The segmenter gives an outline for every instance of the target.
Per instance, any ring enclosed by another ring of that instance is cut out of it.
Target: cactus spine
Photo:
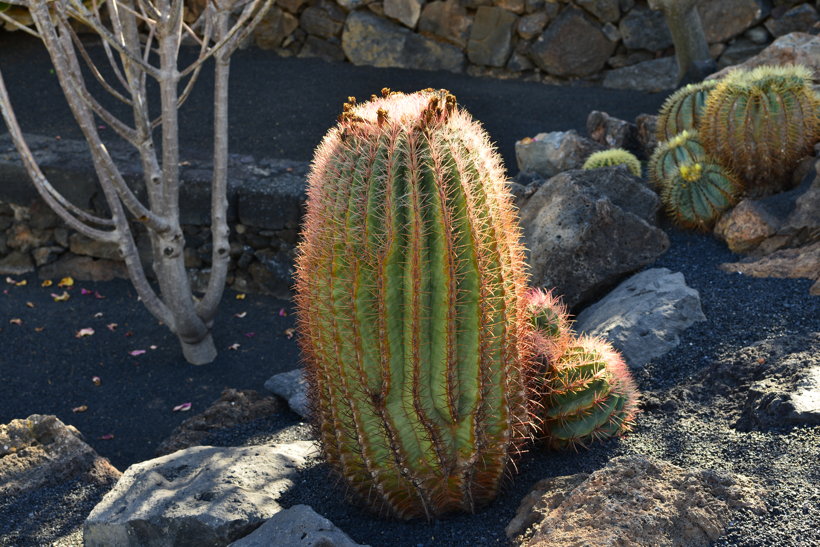
[[[595,152],[588,157],[583,166],[583,169],[593,169],[621,165],[625,165],[634,176],[641,177],[641,168],[640,161],[631,153],[626,150],[619,148],[614,148],[606,150]]]
[[[705,230],[710,229],[722,213],[734,205],[742,190],[740,182],[727,170],[715,162],[704,161],[683,164],[666,179],[661,193],[661,197],[669,215],[675,222],[684,227]]]
[[[679,89],[666,99],[659,112],[656,130],[657,140],[661,142],[669,140],[684,130],[697,131],[707,98],[711,90],[717,86],[717,80],[707,80],[696,84],[689,84]]]
[[[428,90],[408,95],[383,90],[383,96],[361,105],[349,100],[337,126],[326,135],[315,154],[309,181],[307,209],[297,261],[296,298],[301,340],[314,415],[327,460],[374,510],[401,518],[434,517],[453,511],[474,511],[494,498],[526,426],[529,403],[526,368],[531,361],[525,304],[525,267],[518,229],[499,159],[480,126],[456,106],[455,98],[445,91]]]
[[[633,428],[639,394],[630,373],[621,356],[605,341],[583,335],[574,340],[552,365],[543,388],[543,430],[545,442],[552,448],[561,449],[579,446],[587,446],[590,442],[603,440],[626,433]]]
[[[585,336],[577,337],[572,330],[565,306],[550,292],[534,289],[527,293],[528,312],[533,330],[535,358],[532,382],[537,401],[533,411],[538,437],[552,448],[560,449],[588,444],[624,434],[633,428],[639,394],[629,371],[620,355],[607,342]]]
[[[810,153],[813,145],[820,137],[820,120],[818,116],[818,100],[811,86],[811,75],[807,68],[799,66],[762,66],[750,71],[735,71],[720,82],[708,96],[701,124],[701,131],[705,147],[719,162],[738,174],[744,184],[746,193],[751,196],[765,195],[786,189],[790,185],[792,172],[800,158]]]
[[[662,189],[669,177],[684,164],[692,164],[703,161],[707,155],[696,131],[684,130],[671,139],[661,143],[657,146],[648,163],[649,180],[657,189]]]

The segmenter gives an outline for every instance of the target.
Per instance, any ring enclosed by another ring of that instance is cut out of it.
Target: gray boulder
[[[603,299],[587,308],[578,315],[575,325],[576,331],[608,339],[622,354],[627,364],[633,368],[642,367],[649,361],[668,352],[680,343],[679,334],[696,322],[706,320],[701,308],[699,293],[686,285],[683,274],[672,272],[665,268],[654,268],[634,275],[619,285]]]
[[[498,7],[483,6],[478,8],[472,28],[467,48],[467,56],[473,64],[500,67],[504,66],[512,50],[511,42],[513,31],[517,18],[514,13]]]
[[[66,425],[53,415],[32,415],[25,419],[13,420],[7,424],[0,425],[0,498],[7,498],[35,491],[48,485],[58,484],[82,477],[86,484],[107,485],[117,480],[121,473],[85,443],[80,432],[72,426]]]
[[[533,194],[520,210],[523,239],[534,285],[556,290],[570,308],[592,300],[617,283],[625,276],[652,262],[669,247],[668,236],[653,224],[660,204],[658,196],[624,167],[567,171],[548,180]]]
[[[269,391],[287,400],[291,410],[298,414],[305,419],[309,418],[309,408],[307,394],[307,383],[304,376],[304,371],[301,367],[287,372],[274,375],[265,382],[264,387]]]
[[[293,547],[369,547],[356,543],[346,534],[327,519],[315,512],[309,505],[297,505],[277,513],[251,534],[237,541],[231,543],[229,547],[268,547],[272,546]]]
[[[644,156],[638,135],[638,129],[635,124],[611,116],[605,112],[594,110],[587,116],[586,128],[591,139],[607,148],[624,148],[640,157]]]
[[[740,34],[764,19],[769,14],[768,3],[763,0],[723,0],[719,1],[707,0],[701,0],[698,4],[698,10],[707,41],[711,44],[727,41],[731,38]]]
[[[663,13],[659,11],[653,11],[646,7],[635,7],[619,22],[619,30],[624,44],[628,49],[656,51],[661,51],[672,44],[672,37],[665,21]]]
[[[603,150],[604,146],[582,136],[573,130],[537,134],[534,138],[524,138],[515,143],[516,158],[518,167],[521,172],[536,174],[542,177],[547,178],[567,170],[580,168],[589,155],[596,151]]]
[[[603,82],[604,87],[616,89],[628,89],[651,92],[656,92],[674,89],[678,82],[677,70],[678,72],[677,62],[674,57],[661,57],[661,58],[649,60],[628,66],[606,71]]]
[[[531,58],[540,69],[551,75],[568,77],[579,76],[589,76],[601,70],[615,50],[616,44],[606,36],[599,25],[592,21],[579,8],[567,7],[558,17],[532,45],[530,49]]]
[[[505,531],[515,546],[582,545],[634,545],[706,547],[719,538],[729,523],[734,510],[745,509],[760,515],[766,511],[761,489],[742,476],[702,468],[683,468],[642,455],[614,457],[605,467],[593,473],[551,478],[540,481],[521,503],[516,516]]]
[[[355,65],[366,65],[380,67],[394,67],[461,72],[464,67],[465,60],[463,52],[455,46],[434,40],[414,33],[405,27],[364,11],[354,11],[349,14],[345,22],[341,41],[343,49],[348,59]]]
[[[293,485],[297,470],[318,453],[317,444],[305,440],[292,443],[269,446],[253,446],[236,448],[194,447],[129,467],[117,484],[91,512],[84,524],[84,543],[86,547],[115,545],[120,546],[225,545],[248,534],[281,509],[276,500]]]

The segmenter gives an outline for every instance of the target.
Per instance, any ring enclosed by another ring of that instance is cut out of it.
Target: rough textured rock
[[[518,522],[529,525],[529,529],[516,526],[507,529],[508,537],[516,538],[514,544],[528,547],[562,545],[640,545],[694,547],[708,545],[720,536],[732,517],[731,511],[741,508],[760,513],[766,511],[759,489],[744,477],[706,469],[680,467],[644,456],[622,456],[613,459],[603,468],[589,475],[571,478],[547,479],[536,484],[533,494],[527,497],[518,512]]]
[[[820,81],[820,36],[804,33],[796,32],[778,38],[756,56],[740,64],[737,68],[749,69],[766,64],[802,64],[813,70],[815,81]],[[730,68],[726,68],[708,77],[709,78],[721,78],[727,74]]]
[[[758,54],[765,48],[765,45],[757,44],[745,38],[736,38],[729,46],[725,48],[718,60],[717,66],[721,68],[738,65],[744,62]]]
[[[638,130],[635,124],[611,116],[605,112],[594,110],[587,116],[586,129],[591,139],[607,148],[623,148],[639,156],[643,156],[643,151],[638,138]]]
[[[459,4],[458,0],[438,0],[424,5],[418,24],[419,32],[433,34],[462,48],[466,47],[469,38],[472,21],[466,9]]]
[[[619,0],[576,0],[575,3],[587,11],[597,19],[605,23],[617,21],[620,16]]]
[[[517,17],[511,12],[501,8],[483,6],[477,9],[467,46],[467,55],[470,61],[475,64],[498,67],[504,66],[512,50],[511,40]]]
[[[663,231],[652,225],[659,203],[658,196],[623,167],[587,171],[577,170],[565,172],[546,181],[530,198],[520,211],[523,239],[534,285],[556,290],[570,308],[591,300],[620,281],[624,276],[650,263],[669,247],[669,239]]]
[[[345,55],[339,44],[310,35],[308,35],[304,43],[297,56],[300,58],[313,57],[318,57],[330,62],[341,62],[345,60]]]
[[[761,356],[749,361],[756,370],[752,377],[756,379],[746,388],[746,398],[741,411],[741,416],[733,426],[742,431],[790,427],[796,425],[820,425],[820,357],[808,348],[813,347],[810,340],[791,340],[786,344],[782,339],[759,343],[741,351],[741,353],[754,352]],[[815,346],[820,333],[815,333],[814,338]]]
[[[742,33],[764,18],[768,13],[761,0],[724,0],[720,1],[706,0],[701,0],[698,5],[698,10],[706,38],[709,43],[723,42]]]
[[[371,13],[356,11],[348,14],[342,35],[342,47],[347,57],[353,64],[386,67],[420,68],[431,70],[444,70],[459,72],[463,70],[465,60],[463,52],[455,46],[439,42],[411,32],[406,28],[383,19]]]
[[[744,199],[721,217],[714,228],[715,234],[726,242],[730,250],[736,253],[746,253],[752,251],[767,238],[775,235],[782,222],[767,207],[763,200]]]
[[[280,162],[262,163],[253,167],[259,177],[255,180],[248,180],[236,190],[236,205],[238,221],[243,224],[253,226],[262,226],[270,230],[297,228],[300,224],[306,198],[306,178],[308,167],[308,162],[297,162],[284,161]]]
[[[281,9],[276,6],[272,6],[260,23],[254,35],[254,42],[256,46],[262,49],[276,49],[282,46],[284,40],[294,32],[299,26],[299,19],[290,13]]]
[[[231,543],[229,547],[268,547],[272,546],[313,547],[368,547],[356,543],[346,534],[327,519],[315,512],[309,505],[296,505],[277,513],[252,533],[237,541]]]
[[[629,49],[642,49],[652,51],[661,51],[672,44],[672,38],[665,21],[663,13],[659,11],[653,11],[646,7],[635,7],[619,22],[619,29],[624,45]]]
[[[13,251],[0,259],[0,275],[10,275],[14,276],[23,275],[34,271],[34,264],[29,254],[18,251]]]
[[[124,262],[93,258],[86,256],[64,255],[54,261],[38,269],[37,274],[40,279],[58,279],[69,276],[80,281],[109,281],[116,278],[127,279],[128,275]]]
[[[643,153],[643,157],[650,158],[657,145],[657,115],[651,114],[642,114],[637,116],[635,122],[638,132],[638,137]]]
[[[81,433],[74,427],[65,424],[52,415],[33,415],[25,419],[18,419],[0,426],[0,498],[7,498],[34,491],[45,486],[58,484],[79,478],[91,484],[111,484],[120,477],[120,472],[83,441]]]
[[[307,383],[304,377],[304,372],[302,368],[298,368],[287,372],[274,375],[265,382],[264,387],[269,391],[287,400],[291,410],[298,414],[305,419],[309,418],[309,407],[307,395]]]
[[[820,295],[820,241],[802,247],[782,249],[765,256],[757,258],[753,257],[747,258],[737,262],[720,264],[720,269],[730,273],[739,273],[755,277],[796,278],[807,278],[817,281],[810,289],[811,295]]]
[[[203,440],[215,431],[248,422],[274,414],[280,410],[278,402],[275,398],[263,396],[252,390],[238,390],[231,388],[226,388],[221,394],[219,399],[203,412],[185,420],[157,448],[156,455],[161,456],[194,446],[201,445]]]
[[[618,89],[631,89],[650,92],[656,92],[673,89],[677,86],[678,80],[677,72],[678,70],[677,63],[674,57],[663,57],[656,59],[648,60],[633,65],[606,71],[603,82],[603,87]]]
[[[575,328],[578,332],[602,337],[610,341],[622,354],[627,364],[633,368],[642,367],[649,361],[670,351],[680,343],[680,334],[696,322],[707,320],[702,311],[698,291],[686,285],[683,274],[672,272],[665,268],[654,268],[636,274],[620,284],[602,299],[584,310],[577,317]]]
[[[542,177],[547,178],[567,170],[580,168],[589,155],[604,148],[603,146],[591,140],[581,136],[574,130],[564,131],[537,134],[534,138],[525,138],[515,143],[517,165],[521,172],[537,174]]]
[[[531,46],[531,57],[538,67],[550,74],[560,76],[588,76],[601,70],[615,49],[615,43],[605,36],[600,27],[589,19],[580,9],[570,7],[566,9],[548,26],[546,30]]]
[[[258,260],[250,264],[248,270],[256,285],[263,294],[268,294],[285,299],[289,298],[290,289],[293,285],[295,269],[294,263],[295,261],[294,248],[281,248],[277,250],[263,250],[255,251],[253,256]]]
[[[790,9],[783,14],[776,17],[774,15],[764,23],[765,27],[773,36],[778,37],[794,32],[807,32],[819,19],[817,9],[810,4],[804,3]]]
[[[339,35],[342,29],[345,18],[345,14],[338,6],[328,3],[324,7],[314,6],[310,6],[304,9],[300,16],[300,25],[303,30],[309,34],[323,38],[331,38]]]
[[[423,0],[384,0],[384,13],[386,16],[397,20],[407,27],[414,29],[420,17]]]
[[[518,35],[526,40],[531,40],[541,33],[550,19],[545,11],[540,11],[523,16],[519,19],[516,28]]]
[[[74,254],[94,257],[117,261],[122,260],[118,246],[115,242],[104,242],[88,238],[78,233],[73,233],[69,239],[69,250]]]
[[[316,444],[305,440],[287,444],[233,448],[195,447],[130,466],[116,485],[93,510],[84,524],[84,544],[88,547],[98,546],[181,545],[194,538],[198,545],[225,545],[248,534],[281,509],[276,500],[293,485],[298,468],[319,452]]]

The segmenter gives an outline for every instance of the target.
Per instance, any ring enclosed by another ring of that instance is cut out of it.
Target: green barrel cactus
[[[552,365],[542,387],[542,402],[540,410],[542,438],[551,448],[560,449],[589,445],[592,441],[601,441],[627,433],[634,427],[639,395],[634,380],[620,355],[607,341],[583,335],[574,339],[559,358]]]
[[[792,173],[801,158],[810,154],[813,146],[820,136],[820,120],[818,116],[818,99],[812,88],[811,72],[802,65],[764,66],[748,71],[735,71],[722,80],[708,96],[701,123],[701,134],[707,150],[723,165],[735,172],[743,182],[746,195],[754,197],[774,193],[790,187]]]
[[[519,230],[499,159],[482,128],[443,90],[404,94],[387,91],[363,105],[350,98],[336,127],[332,128],[316,150],[310,175],[306,213],[297,259],[296,284],[297,317],[312,410],[327,461],[341,475],[356,494],[375,511],[403,519],[432,518],[454,511],[473,512],[491,501],[527,433],[530,398],[528,392],[529,332],[524,301],[526,286],[524,254],[519,242]]]
[[[539,372],[533,374],[540,377],[547,373],[545,367],[556,361],[564,352],[574,337],[571,321],[565,305],[552,291],[548,291],[538,288],[532,288],[526,294],[527,316],[532,327],[533,349],[533,356],[542,370]]]
[[[668,214],[675,222],[683,227],[704,230],[710,229],[718,219],[722,213],[735,204],[742,191],[742,185],[732,173],[717,163],[704,160],[699,162],[683,163],[665,179],[661,193],[661,198]]]
[[[658,190],[662,189],[666,180],[683,164],[692,164],[703,161],[706,157],[706,151],[696,131],[685,130],[670,139],[658,144],[649,161],[648,166],[649,180]]]
[[[621,165],[625,165],[634,176],[641,177],[641,165],[639,160],[631,153],[626,150],[619,148],[605,150],[596,152],[589,156],[583,165],[583,169],[593,169]]]
[[[708,94],[717,86],[717,80],[706,80],[700,83],[687,85],[677,90],[666,99],[659,112],[656,129],[656,135],[659,143],[672,139],[676,135],[686,130],[697,132]]]

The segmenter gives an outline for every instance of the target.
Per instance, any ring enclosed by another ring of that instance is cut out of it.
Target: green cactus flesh
[[[792,173],[801,158],[811,153],[812,147],[820,136],[820,120],[818,116],[818,99],[811,86],[811,73],[803,66],[763,66],[750,71],[735,71],[721,81],[709,95],[701,123],[701,131],[705,147],[723,165],[729,168],[741,178],[747,195],[758,196],[773,193],[790,187]]]
[[[707,80],[696,84],[691,84],[679,89],[668,97],[662,106],[659,112],[656,129],[656,135],[659,142],[667,141],[684,130],[697,131],[708,94],[717,84],[717,80]]]
[[[697,132],[684,130],[672,138],[658,145],[650,159],[648,166],[650,182],[658,189],[663,188],[665,182],[682,164],[692,164],[706,160],[706,153]]]
[[[641,168],[640,161],[632,154],[626,150],[619,148],[612,149],[595,152],[589,156],[583,166],[583,169],[593,169],[621,165],[625,165],[634,176],[641,177]]]
[[[604,440],[627,432],[632,429],[639,396],[633,379],[621,357],[607,342],[587,336],[580,336],[570,344],[564,353],[554,364],[542,387],[544,401],[543,436],[549,446],[558,449],[579,446],[585,446],[594,441]]]
[[[356,494],[376,511],[404,519],[431,518],[454,511],[474,511],[492,500],[525,433],[529,401],[525,368],[530,361],[524,301],[525,277],[523,250],[502,167],[483,130],[443,91],[428,90],[408,95],[383,91],[384,96],[359,105],[351,98],[337,126],[328,133],[317,150],[310,175],[306,216],[297,258],[296,297],[299,330],[313,414],[328,463],[337,470]]]
[[[741,183],[727,170],[714,162],[695,162],[682,165],[665,180],[661,195],[662,200],[670,217],[683,227],[706,230],[712,227],[722,213],[733,205],[742,191]]]

